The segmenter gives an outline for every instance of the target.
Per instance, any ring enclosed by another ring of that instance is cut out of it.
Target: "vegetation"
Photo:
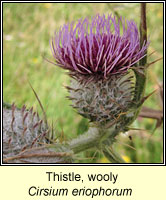
[[[128,19],[134,19],[139,26],[140,18],[140,7],[139,3],[21,3],[3,3],[4,10],[3,15],[3,102],[14,103],[20,108],[24,103],[29,107],[33,106],[37,110],[41,110],[38,102],[28,82],[29,81],[35,90],[41,101],[46,112],[49,123],[54,125],[56,135],[65,135],[65,139],[70,139],[82,133],[88,129],[88,121],[77,114],[69,105],[72,103],[66,98],[67,92],[64,86],[69,83],[69,77],[65,74],[63,70],[48,62],[45,58],[54,62],[50,48],[49,41],[53,35],[55,30],[65,23],[87,16],[89,18],[97,13],[106,14],[112,13],[118,16],[122,16]],[[130,130],[128,134],[124,133],[119,136],[116,146],[117,150],[127,162],[138,163],[162,163],[163,139],[162,125],[154,131],[156,124],[156,120],[149,118],[139,118],[133,123],[132,127],[146,130]],[[147,3],[147,19],[148,35],[151,41],[148,51],[148,55],[155,51],[151,56],[148,56],[148,63],[162,57],[163,53],[163,3]],[[160,61],[149,67],[148,72],[148,78],[146,91],[146,95],[159,88],[162,83],[163,73],[163,68],[162,61]],[[108,162],[100,152],[88,151],[79,155],[77,162]],[[162,111],[162,101],[160,97],[160,90],[158,90],[143,104],[147,107]],[[132,138],[127,137],[131,134]]]

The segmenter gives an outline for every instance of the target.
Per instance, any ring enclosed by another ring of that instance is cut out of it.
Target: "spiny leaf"
[[[36,97],[41,108],[43,113],[44,120],[47,126],[48,126],[47,123],[47,117],[45,111],[41,102],[37,94],[29,81],[28,81],[31,88],[35,95],[35,97]]]
[[[135,148],[132,146],[128,144],[124,143],[120,141],[115,141],[118,143],[128,147],[131,149],[135,150],[136,152],[136,148]]]
[[[156,130],[158,128],[162,125],[163,121],[163,119],[161,118],[159,119],[158,119],[155,127],[153,131],[152,132],[153,135]]]
[[[139,104],[143,104],[151,95],[155,93],[158,89],[155,90],[146,96],[142,98],[141,103]]]
[[[157,59],[154,61],[150,63],[146,63],[148,64],[144,67],[148,68],[150,68],[148,67],[159,61],[163,59],[162,57],[158,59]]]

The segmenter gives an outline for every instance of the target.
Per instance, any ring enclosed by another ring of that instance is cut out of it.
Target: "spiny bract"
[[[85,85],[75,80],[71,80],[71,87],[66,87],[69,91],[70,95],[69,97],[72,101],[72,106],[77,109],[78,113],[87,118],[92,122],[95,122],[97,126],[98,125],[103,126],[107,124],[108,123],[114,123],[114,122],[118,123],[120,115],[123,113],[127,112],[129,106],[130,106],[132,99],[133,95],[132,78],[133,77],[126,74],[125,76],[118,75],[114,76],[111,76],[108,80],[102,79],[96,82],[92,81],[89,84]]]

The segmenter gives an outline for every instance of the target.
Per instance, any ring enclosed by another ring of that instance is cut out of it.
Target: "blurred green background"
[[[65,23],[81,18],[94,16],[97,13],[106,15],[111,13],[125,17],[127,19],[134,19],[139,27],[140,15],[140,3],[4,3],[3,7],[3,102],[14,103],[20,108],[25,103],[30,109],[31,105],[41,113],[40,107],[28,83],[29,80],[37,93],[46,111],[49,122],[54,124],[55,130],[57,135],[63,133],[65,134],[65,138],[70,139],[82,133],[88,129],[88,121],[80,116],[69,106],[72,103],[66,98],[67,92],[64,86],[69,83],[69,78],[63,69],[61,69],[43,59],[42,55],[54,62],[49,45],[49,41],[57,29]],[[140,129],[145,129],[144,131],[140,130],[130,131],[129,134],[132,135],[132,140],[128,138],[128,134],[123,134],[119,135],[118,140],[115,147],[127,162],[136,163],[162,163],[163,139],[163,135],[162,126],[152,134],[156,121],[152,119],[139,118],[133,123],[132,127]],[[163,3],[147,3],[147,20],[148,32],[151,42],[148,52],[149,54],[155,51],[155,53],[148,57],[148,62],[153,61],[163,56]],[[149,68],[148,73],[148,79],[146,93],[147,94],[158,88],[158,84],[162,84],[163,72],[163,65],[161,60]],[[108,162],[101,153],[92,150],[82,153],[76,157],[76,162],[81,163]],[[158,91],[145,102],[146,107],[162,110],[162,106]]]

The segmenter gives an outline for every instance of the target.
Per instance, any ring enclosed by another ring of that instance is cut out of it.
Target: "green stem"
[[[136,77],[135,89],[135,93],[133,101],[138,108],[135,113],[135,118],[137,117],[139,112],[141,108],[141,101],[144,96],[146,84],[147,71],[146,67],[147,61],[147,56],[146,56],[140,60],[139,65],[139,66],[135,68],[134,72]],[[146,3],[141,3],[140,10],[141,8],[141,12],[140,29],[140,47],[141,49],[143,45],[146,41],[147,43],[147,32],[146,15]],[[147,54],[147,51],[144,53]]]
[[[140,28],[140,46],[142,47],[144,42],[147,42],[147,31],[146,16],[146,3],[141,3],[141,13]],[[140,66],[145,66],[147,62],[147,56],[146,56],[140,60]],[[147,52],[144,53],[147,54]]]
[[[105,133],[106,132],[101,132],[98,128],[92,127],[90,127],[88,131],[82,135],[81,135],[77,138],[74,139],[69,142],[69,149],[71,149],[74,153],[75,154],[80,153],[78,152],[84,151],[88,149],[93,148],[98,146],[102,137],[104,137]]]
[[[69,142],[69,149],[73,151],[74,154],[84,151],[91,148],[96,148],[102,151],[108,160],[112,163],[123,163],[125,162],[114,150],[112,146],[115,140],[115,136],[119,133],[120,130],[117,130],[114,125],[109,129],[101,129],[93,127],[90,127],[90,128],[86,133],[82,135],[78,138],[74,139]]]

